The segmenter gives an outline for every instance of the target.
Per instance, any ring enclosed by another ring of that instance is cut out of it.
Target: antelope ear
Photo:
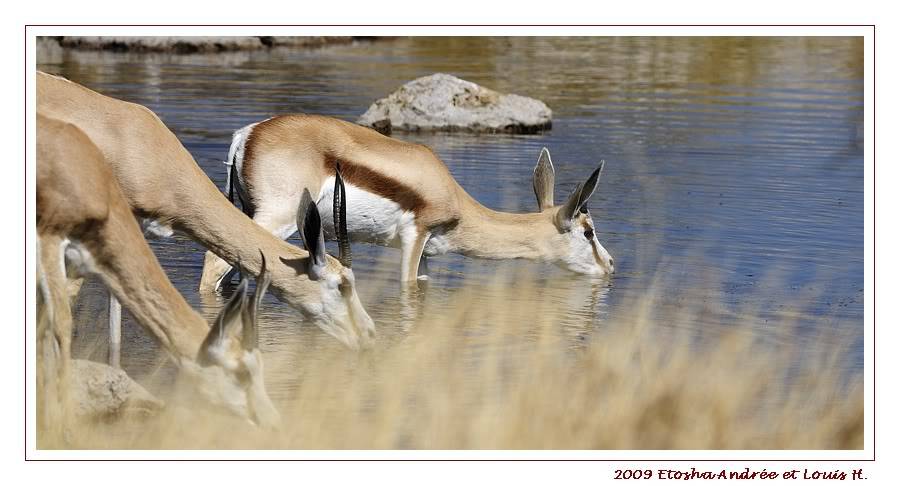
[[[601,161],[600,165],[588,178],[584,183],[578,185],[566,202],[557,213],[555,220],[557,227],[562,230],[568,230],[575,215],[582,208],[593,193],[596,188],[597,183],[605,162]]]
[[[555,173],[548,149],[545,146],[541,151],[538,161],[534,169],[533,180],[533,187],[537,199],[539,212],[553,206],[554,196]]]
[[[304,232],[305,221],[308,208],[312,200],[309,190],[304,187],[296,215],[297,229],[302,240],[305,237]]]
[[[302,231],[305,249],[309,252],[309,256],[307,272],[311,279],[317,280],[323,276],[326,263],[324,236],[320,216],[315,202],[310,200],[306,212],[303,222]]]
[[[215,319],[208,334],[201,345],[197,361],[204,365],[221,362],[227,349],[227,345],[233,334],[242,320],[242,308],[247,294],[248,282],[243,278],[234,293]]]
[[[248,295],[242,305],[242,338],[241,343],[244,350],[251,351],[259,347],[258,331],[258,315],[259,307],[271,280],[267,270],[265,255],[260,249],[261,263],[261,269],[254,292],[252,296]]]

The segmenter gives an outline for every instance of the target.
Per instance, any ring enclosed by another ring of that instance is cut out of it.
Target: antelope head
[[[243,276],[234,294],[217,316],[199,350],[196,360],[182,359],[181,373],[189,382],[193,390],[212,407],[246,419],[261,427],[272,428],[280,424],[280,416],[270,400],[265,388],[262,356],[258,348],[258,328],[257,317],[259,305],[270,282],[264,255],[262,255],[262,269],[255,290],[251,295],[248,291],[248,280]]]
[[[308,190],[304,189],[297,215],[297,226],[301,233],[305,248],[310,253],[305,269],[310,280],[318,284],[322,300],[303,305],[302,311],[313,318],[317,325],[326,332],[353,349],[370,346],[375,336],[375,328],[374,323],[363,307],[356,292],[355,278],[351,268],[352,258],[347,228],[346,209],[346,191],[338,165],[336,169],[333,206],[333,219],[339,247],[339,257],[336,259],[326,254],[322,222],[317,205],[312,199]]]
[[[562,267],[578,273],[592,275],[607,275],[615,272],[613,259],[598,240],[594,223],[588,210],[587,203],[594,191],[604,165],[602,160],[598,168],[593,171],[586,181],[578,185],[565,202],[559,206],[554,206],[554,193],[555,173],[548,149],[543,147],[534,171],[533,185],[540,213],[548,223],[542,225],[550,244],[545,246],[545,258]]]

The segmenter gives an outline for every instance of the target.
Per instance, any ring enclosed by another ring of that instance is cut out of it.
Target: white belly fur
[[[365,242],[386,246],[399,247],[401,235],[415,230],[415,214],[405,210],[395,202],[359,188],[345,182],[347,205],[347,226],[350,239],[354,242]],[[334,178],[330,177],[325,181],[317,199],[317,203],[326,239],[336,240],[333,217],[333,200]]]

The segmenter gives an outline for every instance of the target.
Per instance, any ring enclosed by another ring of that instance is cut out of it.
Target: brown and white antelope
[[[143,106],[107,97],[63,78],[39,72],[37,76],[37,102],[38,112],[74,125],[86,133],[102,152],[134,213],[139,217],[157,222],[159,227],[170,228],[184,233],[223,259],[235,265],[239,261],[247,272],[258,276],[262,268],[262,254],[266,257],[271,278],[272,293],[312,320],[325,331],[352,348],[368,345],[374,337],[374,323],[360,303],[352,270],[308,240],[305,251],[273,236],[233,206],[214,185],[175,136],[152,111]],[[299,197],[292,213],[298,216]],[[321,230],[311,227],[308,232],[314,234]],[[349,243],[342,246],[349,253]],[[342,258],[349,263],[349,254]]]
[[[541,152],[532,178],[539,212],[518,214],[495,211],[480,204],[457,183],[445,165],[429,147],[386,137],[370,129],[329,117],[309,115],[285,115],[252,124],[235,132],[229,153],[228,193],[237,195],[245,209],[258,224],[281,238],[287,238],[297,229],[293,214],[304,190],[309,190],[317,202],[331,198],[335,168],[340,165],[347,187],[348,211],[347,225],[351,239],[401,248],[401,280],[406,282],[428,277],[419,275],[428,257],[454,251],[469,256],[496,259],[522,258],[550,262],[582,274],[606,275],[614,272],[613,259],[597,239],[594,223],[587,209],[587,202],[594,191],[603,166],[602,162],[562,205],[554,205],[554,169],[547,148]],[[201,286],[216,287],[228,269],[228,265],[208,254]],[[334,235],[334,226],[327,214],[323,214],[326,235]]]
[[[102,154],[85,133],[73,125],[37,114],[37,199],[39,329],[37,337],[39,366],[38,370],[39,416],[43,427],[58,430],[59,424],[65,422],[72,322],[67,285],[66,260],[82,274],[97,274],[111,291],[172,357],[181,377],[189,382],[188,388],[207,405],[269,427],[277,425],[280,419],[266,392],[257,335],[257,309],[269,283],[268,273],[263,260],[257,287],[252,295],[248,294],[247,280],[243,280],[234,295],[221,311],[211,327],[189,305],[169,281],[146,241],[126,199]]]

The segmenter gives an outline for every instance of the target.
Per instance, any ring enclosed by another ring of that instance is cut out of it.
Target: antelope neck
[[[541,213],[528,213],[520,214],[495,211],[471,199],[467,209],[463,211],[458,224],[455,228],[447,232],[446,236],[452,251],[468,256],[495,259],[508,259],[515,258],[540,259],[543,253],[540,238],[535,237],[546,217]]]

